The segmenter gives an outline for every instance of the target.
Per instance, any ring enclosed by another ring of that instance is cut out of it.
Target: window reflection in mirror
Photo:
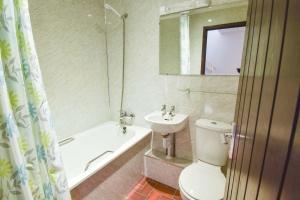
[[[160,16],[160,50],[159,54],[160,60],[160,74],[189,75],[213,75],[216,71],[215,75],[238,75],[236,68],[240,68],[240,63],[235,62],[231,63],[226,63],[219,68],[226,71],[217,72],[209,63],[219,63],[223,61],[215,61],[212,56],[214,52],[218,52],[218,57],[215,59],[220,59],[219,55],[224,47],[219,44],[211,48],[209,47],[210,41],[206,38],[204,41],[204,34],[205,28],[228,24],[232,24],[245,21],[247,16],[247,9],[248,5],[247,1],[236,1],[238,2],[213,5],[208,7],[196,9],[179,13],[176,13]],[[235,68],[235,71],[228,72],[223,68],[230,65],[230,68]],[[203,55],[205,55],[204,60],[208,56],[207,70],[205,70],[205,62],[203,60]],[[206,52],[203,52],[204,43],[208,42],[205,49]],[[209,36],[215,33],[208,31],[207,33]],[[238,54],[238,56],[242,54],[242,48]],[[239,57],[233,60],[241,59]]]
[[[204,27],[203,38],[202,63],[201,70],[201,74],[206,75],[238,75],[241,67],[243,48],[245,33],[245,22],[239,22],[235,23],[225,24],[220,25]]]

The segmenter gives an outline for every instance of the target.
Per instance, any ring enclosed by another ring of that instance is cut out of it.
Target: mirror
[[[161,15],[160,20],[160,74],[183,75],[239,75],[239,71],[241,63],[243,49],[248,2],[244,1],[239,2],[220,4],[186,11],[177,13]]]

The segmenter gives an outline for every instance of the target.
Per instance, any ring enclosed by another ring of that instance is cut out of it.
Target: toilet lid
[[[208,164],[202,162],[198,162],[192,164],[184,169],[181,173],[179,179],[179,185],[182,190],[190,196],[195,199],[204,200],[219,200],[224,197],[226,177],[222,173],[219,167]]]
[[[232,132],[232,125],[222,122],[213,120],[203,119],[198,119],[195,124],[196,126],[210,130],[214,131],[227,133],[228,132]]]

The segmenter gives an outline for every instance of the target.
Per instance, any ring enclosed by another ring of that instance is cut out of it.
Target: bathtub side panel
[[[106,200],[110,199],[112,200],[125,199],[127,194],[131,191],[135,184],[143,177],[144,169],[144,163],[143,161],[145,152],[150,148],[151,135],[150,134],[112,162],[98,172],[76,187],[71,191],[72,197],[73,200]]]

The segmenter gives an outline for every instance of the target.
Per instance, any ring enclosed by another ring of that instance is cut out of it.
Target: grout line
[[[151,187],[151,189],[148,194],[144,194],[143,192],[134,191],[137,193],[141,195],[146,197],[149,196],[150,192],[151,194],[154,189]]]
[[[173,197],[174,198],[177,191],[178,190],[174,190]]]
[[[151,195],[152,194],[154,190],[152,189],[151,193],[150,191],[149,193],[146,197],[146,199],[144,200],[148,200]]]

